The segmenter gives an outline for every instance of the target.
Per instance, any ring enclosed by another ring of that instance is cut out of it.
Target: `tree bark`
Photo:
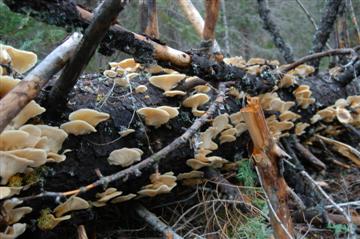
[[[280,31],[274,20],[268,5],[268,1],[266,0],[258,0],[258,11],[264,25],[264,29],[267,30],[272,37],[274,43],[287,63],[293,62],[294,58],[293,53],[291,47],[287,44],[283,38],[280,33]]]

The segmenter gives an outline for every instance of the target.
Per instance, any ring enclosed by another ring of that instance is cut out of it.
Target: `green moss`
[[[12,178],[11,176],[8,182],[8,186],[11,187],[18,187],[22,186],[23,182],[23,177],[19,174],[15,174],[17,175],[13,175]]]
[[[37,225],[39,229],[46,231],[46,230],[50,230],[54,228],[54,217],[51,213],[51,210],[48,208],[41,210],[39,219],[37,221]]]

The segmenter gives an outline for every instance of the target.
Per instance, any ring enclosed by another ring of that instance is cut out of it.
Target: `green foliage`
[[[348,225],[342,224],[333,224],[331,223],[327,225],[327,228],[331,230],[334,234],[337,237],[335,238],[340,238],[340,236],[344,234],[349,232],[349,228]]]
[[[246,222],[240,225],[237,231],[231,238],[236,239],[268,239],[271,235],[271,230],[268,225],[263,218],[259,216],[260,217],[250,217],[246,219]]]
[[[242,160],[239,162],[239,166],[237,174],[237,179],[243,182],[244,186],[249,187],[254,187],[256,178],[256,175],[252,168],[251,161],[249,160]]]

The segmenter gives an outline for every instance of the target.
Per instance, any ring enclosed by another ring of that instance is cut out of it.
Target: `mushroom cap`
[[[62,145],[65,140],[68,136],[68,135],[64,130],[60,129],[57,127],[45,125],[36,125],[41,131],[41,135],[42,137],[46,136],[47,137],[47,141],[46,148],[47,149],[51,152],[56,153],[62,148]]]
[[[149,82],[156,87],[157,87],[164,90],[165,91],[169,91],[175,87],[179,82],[185,79],[186,75],[182,74],[164,74],[166,75],[153,76],[149,78]]]
[[[351,108],[355,109],[359,107],[360,107],[360,95],[355,95],[353,96],[349,96],[347,97],[347,101]]]
[[[145,107],[138,110],[136,112],[145,118],[145,124],[149,126],[152,126],[159,127],[163,124],[167,123],[169,121],[170,117],[169,113],[166,111],[161,109],[149,107]]]
[[[119,165],[123,167],[126,167],[131,165],[135,162],[137,162],[141,160],[141,157],[143,153],[140,149],[134,148],[125,148],[127,147],[120,149],[112,151],[109,156],[107,160],[108,160],[109,164],[114,165]]]
[[[341,107],[343,108],[348,106],[349,104],[349,102],[345,99],[340,99],[336,100],[336,101],[334,105],[336,107]]]
[[[295,84],[296,82],[296,77],[294,75],[290,74],[285,74],[281,79],[279,83],[279,87],[282,88],[286,88],[291,86]]]
[[[248,124],[241,122],[243,123],[239,123],[235,125],[235,129],[237,130],[236,136],[240,136],[240,135],[248,130],[247,125]]]
[[[89,133],[97,132],[97,130],[91,125],[85,121],[81,120],[74,120],[70,121],[61,125],[60,128],[64,130],[65,130],[65,132],[69,134],[73,134],[77,136],[80,135],[91,134]]]
[[[24,187],[13,187],[1,186],[0,189],[0,200],[4,199],[5,198],[11,197],[11,196],[19,194],[23,188]]]
[[[220,138],[220,144],[224,144],[223,143],[236,141],[236,137],[232,135],[221,135]]]
[[[212,89],[207,85],[198,85],[193,88],[198,92],[202,93],[206,93],[210,91]]]
[[[232,128],[234,127],[227,129],[221,132],[221,136],[230,135],[234,136],[237,132],[236,128]]]
[[[251,58],[247,61],[246,65],[262,65],[266,63],[266,60],[262,58]]]
[[[315,103],[316,99],[314,98],[298,98],[297,101],[299,105],[300,105],[302,109],[307,109],[309,106],[310,105]]]
[[[19,130],[24,131],[30,134],[31,136],[36,137],[41,137],[41,130],[37,127],[34,125],[31,124],[27,124],[22,126],[19,128]]]
[[[226,114],[222,114],[215,117],[212,122],[212,125],[215,129],[215,133],[213,137],[214,138],[215,138],[217,134],[218,134],[224,130],[232,127],[229,123],[229,115],[225,113]]]
[[[194,113],[194,112],[199,114],[203,112],[204,111],[199,111],[198,112],[197,107],[204,104],[208,102],[210,98],[209,97],[209,96],[203,93],[197,93],[197,94],[190,96],[183,101],[182,103],[184,107],[192,108],[192,112]]]
[[[295,73],[301,76],[305,77],[315,72],[315,68],[312,66],[304,64],[297,66],[294,70]]]
[[[295,133],[298,137],[299,136],[305,133],[305,129],[309,126],[310,126],[310,124],[301,122],[300,122],[296,124],[295,127]]]
[[[23,201],[16,199],[7,199],[9,200],[5,200],[2,206],[2,212],[3,220],[6,221],[7,224],[13,224],[17,222],[26,214],[30,213],[32,210],[32,208],[30,207],[24,207],[14,208],[17,206],[21,204],[22,204]]]
[[[32,136],[28,133],[24,131],[18,130],[4,130],[0,135],[0,150],[5,150],[5,151],[23,148],[29,147],[33,147],[37,144],[40,139],[39,137],[34,137]]]
[[[136,87],[135,90],[136,93],[142,93],[146,92],[148,88],[144,85],[140,85]]]
[[[57,206],[54,210],[55,215],[56,217],[60,217],[68,212],[78,210],[86,209],[90,207],[89,203],[85,200],[79,197],[73,196],[71,197],[63,203]]]
[[[125,76],[123,77],[118,77],[114,78],[114,83],[115,81],[116,85],[123,87],[128,87],[130,83],[129,80],[129,78]]]
[[[281,121],[294,121],[300,118],[301,118],[301,116],[291,111],[286,111],[282,113],[281,113],[279,117]]]
[[[232,124],[235,125],[240,124],[238,123],[244,122],[244,120],[241,112],[240,111],[235,113],[234,113],[229,116],[230,119]]]
[[[217,129],[214,127],[210,127],[204,132],[200,133],[201,142],[199,145],[200,148],[211,150],[216,150],[218,147],[218,145],[214,142],[212,140],[217,134]]]
[[[56,153],[50,152],[48,152],[47,155],[47,162],[59,163],[64,161],[66,158],[67,157],[63,154],[60,154],[62,155]]]
[[[176,186],[176,182],[172,187],[170,187],[166,185],[162,185],[154,189],[150,188],[143,189],[137,192],[140,195],[152,197],[154,197],[160,194],[163,194],[168,193]]]
[[[119,196],[111,200],[111,203],[116,204],[116,203],[120,203],[131,200],[132,199],[136,197],[138,195],[134,194],[131,193],[126,195],[120,196]]]
[[[192,168],[193,170],[197,170],[204,167],[212,165],[211,164],[211,162],[204,162],[197,159],[188,159],[186,162],[186,164]]]
[[[161,106],[156,108],[159,109],[166,111],[169,114],[170,118],[171,119],[176,117],[177,115],[178,117],[179,112],[177,107],[165,106]]]
[[[125,59],[117,63],[111,62],[109,63],[111,67],[120,67],[126,70],[127,71],[135,71],[139,68],[140,64],[135,61],[134,58],[127,58],[129,59]]]
[[[16,86],[20,81],[19,79],[15,79],[9,76],[0,76],[0,98],[2,98],[4,96]]]
[[[24,223],[16,223],[11,226],[7,226],[7,227],[4,232],[1,232],[0,234],[0,238],[3,239],[14,239],[16,238],[25,232],[26,228],[26,224]]]
[[[11,176],[15,175],[17,173],[23,173],[28,166],[32,166],[33,162],[33,161],[23,158],[14,155],[7,152],[1,151],[0,152],[0,168],[1,184],[6,184]]]
[[[34,167],[38,167],[46,163],[47,158],[47,154],[45,150],[41,149],[31,148],[27,148],[23,149],[16,149],[18,150],[6,151],[9,153],[18,157],[23,158],[24,158],[33,162],[31,166]]]
[[[165,91],[163,94],[164,96],[169,97],[174,97],[180,95],[178,96],[182,96],[186,95],[186,92],[178,90],[167,90],[169,91]]]
[[[157,183],[164,184],[168,186],[172,186],[175,182],[177,178],[174,176],[173,172],[168,172],[162,175],[158,173],[151,174],[149,178],[153,185],[156,185]],[[146,185],[145,187],[147,187]]]
[[[4,45],[4,47],[11,58],[11,64],[14,70],[17,72],[21,74],[27,71],[35,65],[37,61],[37,55],[32,52],[28,51],[20,50],[13,48],[14,47]]]
[[[29,119],[41,114],[45,112],[46,110],[46,109],[42,107],[33,100],[32,100],[21,110],[17,116],[13,119],[11,124],[16,128],[17,128],[21,126],[29,120]]]
[[[224,58],[223,60],[225,64],[232,65],[239,68],[245,68],[246,64],[246,61],[240,56],[241,57],[237,56],[236,57]]]
[[[81,120],[85,121],[94,127],[95,127],[101,122],[108,120],[110,117],[111,116],[107,113],[100,112],[92,109],[83,108],[85,109],[80,109],[71,113],[69,116],[69,120],[71,121],[76,120]]]
[[[336,116],[339,122],[344,123],[342,124],[347,124],[352,123],[353,119],[352,115],[350,113],[347,109],[341,107],[337,107],[336,110]]]
[[[126,129],[124,130],[123,130],[119,132],[118,132],[122,138],[123,137],[124,137],[136,131],[133,129]]]
[[[103,75],[109,78],[115,78],[117,76],[117,72],[113,70],[105,70],[103,73]]]

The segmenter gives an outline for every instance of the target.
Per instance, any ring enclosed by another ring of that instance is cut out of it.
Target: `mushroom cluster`
[[[122,167],[126,167],[132,165],[132,164],[141,160],[141,155],[142,157],[143,152],[141,149],[135,148],[125,148],[127,147],[120,149],[112,151],[109,156],[107,160],[108,160],[109,164],[114,165],[119,165]]]
[[[138,110],[137,111],[138,114],[142,116],[145,120],[145,124],[149,126],[153,126],[157,128],[164,124],[165,124],[171,119],[176,117],[179,113],[178,108],[169,106],[161,106],[156,108],[150,107],[145,107]]]
[[[332,105],[318,111],[316,113],[311,119],[311,123],[313,124],[321,120],[328,123],[332,122],[336,119],[343,124],[350,124],[356,127],[360,127],[360,96],[356,95],[354,96],[348,96],[347,99],[339,99]]]
[[[80,135],[89,134],[95,132],[97,132],[95,128],[99,123],[108,120],[110,117],[110,115],[106,113],[95,111],[97,110],[83,108],[73,112],[69,115],[69,119],[70,121],[61,125],[60,128],[62,129],[69,134]]]
[[[113,79],[114,83],[122,87],[128,87],[131,79],[138,76],[139,74],[135,72],[139,69],[140,65],[140,64],[135,62],[133,58],[129,58],[119,62],[110,62],[109,64],[111,68],[103,72],[103,75],[107,77],[108,78]]]
[[[36,64],[37,60],[37,55],[33,52],[16,49],[10,46],[6,45],[0,44],[0,64],[4,65],[5,66],[9,66],[10,68],[16,72],[21,74],[24,73],[30,69]],[[7,72],[7,69],[1,66],[0,67],[0,75],[7,75],[11,72]]]
[[[200,106],[206,104],[209,100],[210,99],[209,96],[203,93],[197,93],[185,99],[182,103],[184,107],[191,108],[194,116],[201,116],[206,112],[197,108]]]
[[[263,110],[268,111],[278,112],[282,113],[287,111],[296,104],[292,101],[282,101],[276,92],[272,93],[267,93],[260,95],[259,94],[260,101],[261,107],[262,105]]]
[[[177,178],[174,176],[173,172],[168,172],[164,174],[156,173],[150,175],[150,178],[151,184],[146,185],[142,187],[142,188],[138,193],[139,195],[153,197],[160,194],[168,193],[177,185],[176,180]]]
[[[298,105],[303,109],[307,109],[310,105],[315,103],[316,99],[311,97],[312,93],[309,86],[307,85],[299,85],[293,92],[293,93],[296,99]]]
[[[114,204],[123,202],[128,201],[136,197],[138,195],[130,193],[131,194],[123,195],[122,196],[123,192],[122,191],[118,191],[116,188],[110,187],[111,188],[107,188],[104,192],[96,194],[97,201],[93,202],[91,202],[92,205],[96,207],[101,207],[106,206],[107,202],[110,202]]]
[[[185,79],[186,75],[173,73],[174,74],[167,74],[155,76],[153,76],[149,78],[149,82],[154,86],[163,90],[165,92],[162,94],[168,97],[173,97],[179,95],[181,96],[186,95],[186,92],[177,90],[171,90],[174,88],[183,80]]]

